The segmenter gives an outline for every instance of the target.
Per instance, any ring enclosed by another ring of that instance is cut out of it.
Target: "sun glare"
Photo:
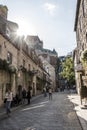
[[[27,35],[35,35],[36,33],[36,32],[32,24],[28,23],[24,21],[19,21],[17,22],[19,26],[18,32],[17,30],[17,35],[22,35],[26,36]]]

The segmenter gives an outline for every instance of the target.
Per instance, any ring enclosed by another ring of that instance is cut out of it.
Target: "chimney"
[[[8,10],[7,6],[1,5],[0,6],[0,15],[3,19],[7,20]]]

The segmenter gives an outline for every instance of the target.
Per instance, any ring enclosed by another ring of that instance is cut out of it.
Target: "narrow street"
[[[79,121],[75,112],[73,104],[72,104],[68,98],[68,93],[54,93],[53,95],[53,99],[49,101],[48,96],[46,97],[40,96],[33,101],[32,100],[31,105],[25,105],[24,107],[20,108],[17,110],[12,112],[10,117],[6,117],[8,116],[6,114],[1,121],[0,119],[0,130],[82,130],[81,126],[80,125]]]

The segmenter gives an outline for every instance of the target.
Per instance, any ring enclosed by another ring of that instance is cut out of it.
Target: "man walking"
[[[22,93],[22,103],[24,104],[26,100],[26,93],[27,95],[25,88],[23,88]]]
[[[53,89],[49,88],[49,100],[52,100],[52,90]]]
[[[28,104],[30,104],[31,94],[30,90],[28,90],[27,95]]]
[[[46,91],[46,87],[43,88],[44,97],[48,96],[47,95]]]

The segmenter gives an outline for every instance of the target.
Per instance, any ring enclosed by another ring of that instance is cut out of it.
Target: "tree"
[[[63,71],[61,72],[61,76],[65,79],[66,79],[68,83],[70,86],[74,84],[75,84],[75,79],[74,66],[73,59],[71,57],[67,57],[65,61],[62,63]]]

